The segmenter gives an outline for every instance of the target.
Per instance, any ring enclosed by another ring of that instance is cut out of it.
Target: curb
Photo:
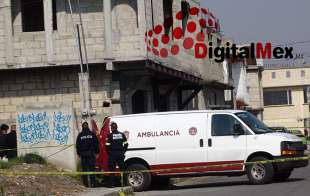
[[[121,194],[120,195],[121,188],[115,188],[111,189],[107,188],[96,188],[94,189],[90,189],[86,192],[79,193],[75,196],[120,196]],[[124,193],[123,196],[130,196],[134,195],[134,192],[132,187],[124,187],[123,190]]]
[[[134,192],[132,187],[124,187],[123,190],[125,194],[124,196],[130,196],[134,195]],[[114,190],[116,191],[109,193],[108,193],[101,195],[96,195],[99,196],[120,196],[120,195],[119,191]]]

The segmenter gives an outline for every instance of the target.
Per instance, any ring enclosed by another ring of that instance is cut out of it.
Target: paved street
[[[174,188],[169,190],[156,190],[135,194],[138,196],[157,196],[161,195],[178,196],[186,196],[190,195],[197,196],[236,196],[234,195],[243,196],[260,196],[264,195],[265,196],[269,195],[276,196],[302,196],[309,195],[310,191],[310,165],[306,168],[296,169],[291,176],[288,181],[283,182],[279,183],[275,183],[264,185],[251,185],[249,184],[246,176],[240,177],[210,177],[196,178],[192,181],[188,182],[184,182],[180,184]]]

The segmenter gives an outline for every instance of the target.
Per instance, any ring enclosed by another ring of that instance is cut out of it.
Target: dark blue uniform
[[[76,147],[77,153],[80,156],[81,160],[81,164],[82,166],[83,172],[91,172],[95,171],[96,161],[96,156],[99,152],[99,143],[96,135],[88,128],[83,128],[82,132],[78,135],[76,143]],[[83,175],[83,181],[84,185],[93,187],[95,184],[95,176],[93,175]],[[89,181],[90,178],[90,183]]]
[[[109,134],[106,141],[106,146],[107,152],[109,156],[108,164],[109,166],[109,171],[115,171],[116,167],[117,164],[121,172],[125,170],[124,158],[125,160],[125,152],[127,151],[128,145],[127,139],[125,135],[122,133],[116,130]],[[114,186],[115,184],[114,179],[114,175],[112,175],[113,177],[111,178],[110,179],[110,185]]]

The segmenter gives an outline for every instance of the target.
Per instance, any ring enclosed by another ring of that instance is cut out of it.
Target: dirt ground
[[[3,192],[7,195],[24,195],[22,196],[31,195],[62,195],[60,196],[67,195],[74,195],[77,193],[85,191],[86,189],[77,179],[67,176],[48,176],[44,177],[40,176],[0,176],[0,196]],[[18,172],[54,172],[58,170],[55,167],[50,165],[28,164],[19,165],[13,166],[9,169],[3,171]]]

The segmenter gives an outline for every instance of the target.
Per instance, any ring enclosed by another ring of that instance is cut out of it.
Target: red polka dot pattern
[[[197,32],[196,39],[198,42],[203,42],[205,39],[205,34],[203,31],[198,33]]]
[[[171,48],[171,52],[173,55],[177,55],[179,53],[180,49],[178,45],[173,45]]]
[[[159,43],[158,39],[154,38],[153,41],[153,45],[154,47],[158,47]]]
[[[158,56],[159,54],[158,50],[154,48],[153,47],[152,51],[154,54],[154,55]]]
[[[181,20],[183,19],[183,15],[182,11],[179,11],[176,15],[176,19]]]
[[[164,36],[163,34],[161,40],[163,44],[168,44],[170,40],[170,39],[169,35],[164,34]]]
[[[200,9],[196,7],[192,7],[191,9],[190,7],[189,13],[192,15],[198,15]]]
[[[174,56],[179,54],[181,52],[181,48],[188,50],[193,49],[194,45],[199,42],[201,43],[209,41],[206,38],[209,33],[219,32],[220,26],[218,22],[214,16],[209,10],[205,8],[192,7],[188,10],[192,20],[188,21],[186,25],[186,29],[183,30],[182,27],[174,26],[181,23],[179,21],[184,19],[184,14],[180,11],[176,13],[175,17],[176,21],[174,21],[174,17],[166,18],[163,24],[157,24],[151,29],[145,32],[145,39],[146,47],[147,51],[152,53],[156,56],[162,58],[166,58],[170,55]],[[195,16],[197,19],[196,21]]]
[[[188,21],[187,27],[187,31],[191,33],[195,32],[196,30],[196,23],[194,21],[190,21],[189,23]]]
[[[185,38],[183,42],[183,47],[186,49],[191,49],[192,48],[194,44],[194,40],[192,38],[188,37],[189,38]]]
[[[153,33],[153,31],[151,30],[149,30],[148,35],[150,37],[152,37]]]
[[[206,28],[207,26],[207,24],[205,23],[207,23],[206,20],[207,19],[201,18],[199,21],[200,27],[202,28]]]
[[[164,58],[168,57],[168,50],[166,48],[162,48],[160,51],[160,56]]]
[[[163,28],[162,27],[161,25],[157,25],[154,29],[155,34],[160,34],[161,33]]]
[[[179,39],[181,39],[183,35],[183,33],[182,29],[183,28],[177,27],[173,30],[173,34],[174,38]]]

